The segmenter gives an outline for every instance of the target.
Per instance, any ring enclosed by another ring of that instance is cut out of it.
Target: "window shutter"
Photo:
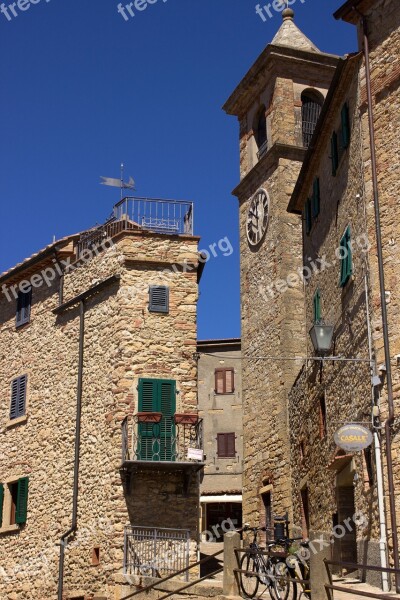
[[[338,165],[338,149],[337,136],[336,132],[333,132],[331,139],[331,151],[332,171],[332,175],[335,176],[337,171]]]
[[[224,457],[225,455],[225,434],[223,434],[219,433],[218,435],[217,433],[217,453],[219,457]]]
[[[159,381],[159,388],[161,411],[163,415],[163,418],[160,425],[161,427],[161,460],[170,461],[175,460],[174,444],[175,430],[175,425],[173,421],[173,415],[175,414],[176,394],[174,381]]]
[[[236,456],[235,447],[235,433],[217,433],[217,451],[218,457],[227,458],[234,457]]]
[[[166,286],[150,286],[149,291],[149,311],[153,312],[168,313],[169,309],[169,288]]]
[[[28,490],[29,477],[25,477],[18,480],[18,491],[16,511],[16,524],[22,524],[26,523],[27,517]]]
[[[216,370],[215,373],[215,393],[219,394],[223,394],[224,392],[224,371],[220,370]]]
[[[233,433],[229,433],[227,434],[226,435],[226,456],[229,457],[235,457],[235,434]]]
[[[319,214],[320,210],[320,181],[318,177],[314,179],[313,187],[312,208],[312,218],[316,218]]]
[[[3,510],[4,498],[4,486],[1,482],[0,485],[0,527],[2,527]]]
[[[351,231],[348,226],[340,242],[340,249],[344,251],[343,254],[345,255],[341,258],[340,271],[340,277],[339,286],[344,287],[353,272],[352,258],[351,241]]]
[[[305,216],[306,228],[306,232],[307,236],[310,233],[311,229],[312,222],[311,203],[310,199],[307,199],[305,206]]]
[[[349,109],[348,105],[347,103],[343,105],[341,112],[341,124],[342,144],[343,148],[348,148],[350,140],[350,130]]]
[[[10,415],[10,420],[17,418],[24,415],[26,411],[26,398],[27,376],[23,375],[13,380],[11,384],[11,392]]]
[[[318,289],[315,293],[314,298],[314,322],[320,321],[321,319],[321,313],[320,296],[320,292]]]
[[[233,393],[234,391],[234,373],[233,369],[227,369],[225,372],[226,393]]]
[[[19,292],[17,300],[16,321],[16,325],[17,327],[27,323],[30,321],[30,315],[32,295],[32,291],[31,289],[27,292]]]

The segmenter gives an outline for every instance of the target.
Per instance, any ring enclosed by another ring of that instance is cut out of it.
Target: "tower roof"
[[[319,50],[303,33],[295,24],[293,19],[294,17],[294,10],[287,8],[282,12],[283,22],[281,26],[272,41],[272,45],[287,46],[293,48],[310,51],[319,52]]]

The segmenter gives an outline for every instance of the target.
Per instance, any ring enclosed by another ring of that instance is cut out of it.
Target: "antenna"
[[[123,193],[123,179],[124,165],[122,162],[120,166],[121,170],[121,174],[120,181],[121,182],[120,189],[120,198],[122,201]]]

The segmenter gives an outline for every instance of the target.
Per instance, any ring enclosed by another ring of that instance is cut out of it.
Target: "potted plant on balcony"
[[[199,422],[199,417],[197,413],[175,413],[174,418],[175,424],[190,425],[195,425]]]
[[[138,412],[135,416],[138,423],[160,423],[162,419],[162,413],[154,412]]]

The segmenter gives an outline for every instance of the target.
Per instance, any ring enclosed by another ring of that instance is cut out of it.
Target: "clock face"
[[[250,206],[247,218],[247,235],[248,241],[251,246],[256,246],[261,242],[267,230],[269,214],[269,199],[265,190],[259,189],[251,199]]]

